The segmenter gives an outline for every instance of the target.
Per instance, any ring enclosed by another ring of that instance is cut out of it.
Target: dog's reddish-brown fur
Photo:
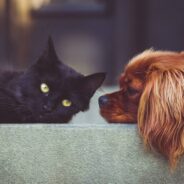
[[[148,50],[137,56],[130,61],[120,77],[120,91],[111,94],[107,94],[108,100],[108,104],[101,107],[101,115],[108,121],[112,123],[130,123],[137,122],[140,133],[142,136],[145,144],[164,155],[169,161],[172,168],[175,167],[178,159],[184,152],[184,53],[171,52],[165,51],[158,51]]]

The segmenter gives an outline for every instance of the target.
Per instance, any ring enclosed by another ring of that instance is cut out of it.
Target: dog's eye
[[[127,90],[128,95],[133,96],[139,93],[139,91],[133,88],[129,87]]]

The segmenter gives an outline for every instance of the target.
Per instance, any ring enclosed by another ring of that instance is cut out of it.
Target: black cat
[[[49,38],[47,48],[40,58],[29,68],[25,72],[5,71],[0,72],[0,123],[65,123],[69,121],[72,117],[72,116],[80,111],[84,111],[88,109],[90,100],[97,88],[101,85],[105,78],[105,73],[97,73],[92,75],[84,76],[71,68],[60,62],[56,54],[54,46],[51,38]]]

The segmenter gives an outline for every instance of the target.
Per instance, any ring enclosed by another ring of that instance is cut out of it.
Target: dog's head
[[[155,150],[166,156],[169,160],[172,168],[174,167],[179,156],[181,156],[184,152],[184,53],[148,50],[133,58],[129,63],[120,77],[120,90],[114,93],[104,95],[99,98],[100,111],[102,116],[108,121],[113,123],[131,123],[136,122],[138,123],[138,127],[145,143]]]

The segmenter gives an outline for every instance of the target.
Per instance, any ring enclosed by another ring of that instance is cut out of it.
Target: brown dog
[[[164,155],[169,161],[172,168],[174,168],[178,159],[184,152],[184,52],[179,53],[175,52],[148,50],[133,58],[128,64],[120,77],[120,90],[114,93],[104,95],[99,98],[100,111],[102,116],[108,121],[112,123],[138,123],[138,127],[145,143],[155,150]]]

